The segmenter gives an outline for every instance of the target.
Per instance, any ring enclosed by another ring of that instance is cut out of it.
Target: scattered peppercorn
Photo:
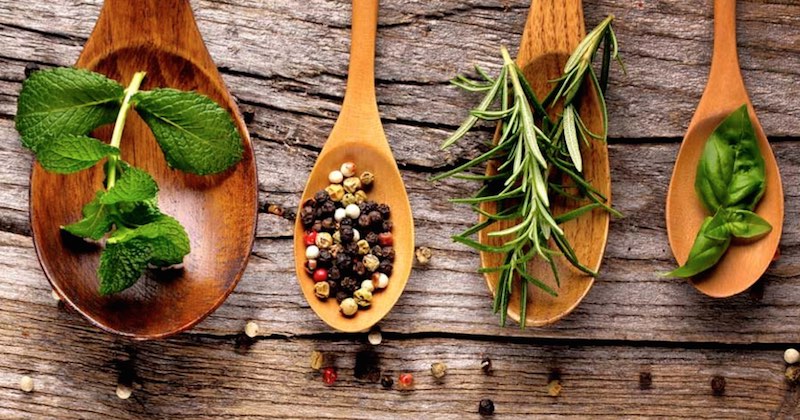
[[[797,363],[800,359],[800,352],[793,348],[788,348],[784,353],[784,359],[787,364],[792,364]]]
[[[725,391],[726,381],[724,377],[718,376],[714,376],[711,381],[711,385],[712,391],[714,396],[719,396],[723,395]]]
[[[800,380],[800,367],[792,365],[794,366],[788,366],[785,372],[785,376],[787,381],[791,384],[797,384]]]
[[[481,361],[481,368],[484,373],[488,375],[492,373],[492,362],[490,358],[488,357],[484,357]]]
[[[445,364],[440,362],[436,362],[431,365],[431,372],[434,378],[438,379],[442,379],[446,374],[446,372],[447,368]]]
[[[426,247],[419,247],[415,252],[416,259],[420,265],[427,265],[432,257],[432,252],[430,248]]]
[[[640,372],[639,377],[639,388],[642,390],[647,390],[651,388],[652,384],[652,374],[649,372]]]
[[[410,389],[413,385],[413,375],[410,373],[404,373],[399,375],[399,384],[402,389]]]
[[[368,335],[368,342],[374,346],[380,345],[382,341],[382,335],[380,329],[373,329]]]
[[[125,400],[129,398],[132,394],[132,390],[129,386],[122,384],[118,384],[118,385],[116,389],[116,394],[118,398]]]
[[[384,375],[381,379],[381,384],[383,388],[387,389],[391,389],[394,383],[394,381],[392,377],[388,375]]]
[[[257,323],[253,321],[248,321],[244,329],[245,334],[249,337],[253,338],[257,336],[259,331],[259,327]]]
[[[310,362],[310,367],[314,370],[319,370],[322,366],[324,362],[324,354],[318,351],[314,351],[311,353]]]
[[[551,380],[548,384],[547,389],[548,395],[554,397],[558,396],[560,393],[562,389],[562,385],[561,385],[559,380]]]
[[[482,399],[479,404],[478,413],[483,416],[491,416],[494,414],[495,408],[493,401],[490,399]]]
[[[20,389],[24,392],[29,393],[33,391],[34,387],[34,383],[33,379],[29,376],[25,375],[20,378]]]
[[[332,367],[326,367],[321,370],[322,374],[322,378],[323,382],[327,385],[333,385],[336,381],[338,377],[336,370]]]

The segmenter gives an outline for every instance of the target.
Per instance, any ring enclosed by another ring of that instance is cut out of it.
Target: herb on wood
[[[157,203],[158,185],[147,172],[131,166],[122,160],[119,149],[128,112],[132,107],[150,127],[170,166],[183,171],[203,175],[224,171],[242,159],[243,147],[234,123],[228,112],[205,95],[169,89],[139,90],[146,73],[136,72],[127,88],[100,74],[75,68],[56,68],[32,73],[24,83],[19,97],[16,124],[23,145],[33,151],[40,165],[49,172],[68,174],[90,168],[105,159],[105,185],[82,210],[83,218],[61,228],[74,235],[95,241],[107,238],[98,269],[100,295],[117,293],[135,284],[149,264],[164,268],[181,263],[190,250],[189,239],[183,226],[175,219],[161,212]],[[109,145],[88,135],[95,128],[115,122]]]
[[[558,292],[528,272],[528,263],[537,258],[549,264],[559,287],[560,283],[554,257],[561,255],[582,272],[595,276],[595,272],[580,262],[560,225],[598,208],[619,216],[607,203],[607,199],[582,174],[581,142],[589,146],[590,138],[605,142],[607,133],[607,115],[603,94],[607,81],[611,58],[619,60],[616,36],[611,26],[612,16],[602,22],[583,39],[566,63],[562,76],[554,81],[554,87],[542,102],[537,98],[522,71],[511,58],[507,50],[501,47],[503,65],[498,76],[494,79],[476,65],[481,80],[471,80],[461,75],[452,80],[453,84],[467,91],[484,93],[485,97],[456,131],[443,143],[442,148],[447,148],[464,137],[479,120],[498,122],[497,136],[489,151],[466,163],[433,178],[439,180],[448,177],[478,181],[484,185],[473,197],[451,200],[457,203],[469,204],[484,220],[452,238],[480,251],[506,254],[505,261],[501,266],[481,268],[481,272],[499,272],[499,278],[493,310],[500,313],[500,323],[504,326],[514,280],[529,283],[554,296]],[[598,95],[603,118],[602,133],[593,133],[586,127],[577,109],[584,92],[584,82],[587,78]],[[491,237],[511,237],[500,246],[491,246],[472,240],[471,236],[501,220],[514,220],[519,223],[509,228],[490,233]],[[585,204],[561,215],[552,215],[550,208],[550,198],[553,194]],[[500,162],[495,175],[472,175],[469,170],[489,161]],[[527,287],[522,287],[520,295],[520,326],[525,327],[527,301]],[[592,63],[602,43],[603,58],[600,76],[593,70]],[[498,210],[494,215],[479,208],[484,203],[496,203]],[[552,118],[548,112],[555,113],[560,106],[564,108],[559,118]],[[498,102],[498,109],[489,109]]]
[[[753,127],[745,104],[732,113],[716,127],[706,143],[697,168],[695,189],[703,204],[713,216],[708,216],[701,226],[686,262],[683,266],[667,274],[667,276],[684,278],[694,276],[708,270],[718,263],[730,245],[732,238],[754,239],[765,235],[771,231],[771,225],[753,211],[765,192],[766,186],[765,164],[758,145]]]

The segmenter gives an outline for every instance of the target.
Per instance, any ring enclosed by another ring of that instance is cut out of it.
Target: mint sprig
[[[174,218],[162,213],[158,207],[158,184],[147,172],[131,166],[122,160],[119,149],[127,116],[131,109],[135,110],[150,127],[170,167],[199,175],[218,173],[226,170],[240,161],[244,150],[235,125],[228,111],[204,95],[171,89],[139,90],[146,73],[136,72],[127,88],[100,74],[75,68],[57,68],[33,73],[24,83],[19,97],[16,124],[23,145],[32,151],[43,168],[51,172],[67,174],[87,169],[105,160],[106,184],[82,210],[83,218],[61,228],[73,235],[97,241],[107,237],[98,270],[100,295],[106,295],[121,292],[136,283],[149,265],[164,267],[181,263],[190,250],[190,242],[184,227]],[[115,123],[111,140],[108,144],[87,135],[94,129],[111,122]]]

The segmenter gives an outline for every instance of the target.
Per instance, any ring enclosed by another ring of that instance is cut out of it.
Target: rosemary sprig
[[[452,80],[453,84],[467,91],[485,93],[484,98],[455,132],[442,145],[443,150],[461,139],[481,120],[498,122],[499,128],[494,145],[485,153],[432,179],[437,180],[449,177],[476,181],[484,184],[473,197],[450,200],[469,205],[485,219],[452,239],[481,251],[506,254],[501,266],[481,268],[480,272],[498,272],[499,279],[493,307],[495,312],[500,312],[500,325],[505,325],[506,315],[514,281],[530,283],[554,297],[558,292],[528,272],[528,263],[537,257],[550,265],[558,287],[560,283],[554,257],[563,256],[578,269],[592,276],[597,274],[580,262],[560,225],[596,208],[600,208],[618,216],[622,216],[609,206],[606,198],[583,177],[580,143],[589,144],[589,138],[605,141],[607,134],[607,116],[603,94],[606,85],[611,57],[619,61],[617,41],[611,25],[613,17],[609,16],[584,38],[567,61],[562,76],[553,81],[554,86],[543,102],[539,101],[524,76],[505,48],[501,48],[503,66],[495,79],[476,66],[480,80],[472,80],[460,74]],[[583,94],[583,82],[588,76],[597,92],[603,116],[603,132],[598,134],[590,131],[581,119],[577,106]],[[516,220],[516,225],[489,233],[489,237],[508,238],[498,246],[480,243],[470,237],[499,221]],[[553,215],[550,208],[551,194],[582,202],[582,206],[558,216]],[[497,161],[496,175],[477,175],[469,171],[489,161]],[[520,326],[524,328],[527,308],[527,287],[522,287],[520,297]],[[602,44],[604,56],[599,80],[591,64]],[[560,117],[554,121],[548,113],[559,105],[564,106]],[[479,206],[491,203],[497,205],[496,213],[486,212]]]

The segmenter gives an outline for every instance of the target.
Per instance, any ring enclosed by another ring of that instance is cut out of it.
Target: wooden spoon
[[[578,0],[533,0],[522,37],[517,61],[539,98],[544,98],[554,86],[550,81],[560,76],[567,59],[585,35],[582,1]],[[557,258],[556,263],[560,276],[560,287],[558,287],[548,264],[535,259],[529,265],[529,272],[558,292],[558,297],[552,297],[534,286],[525,284],[528,289],[526,326],[544,326],[555,322],[571,312],[581,301],[593,284],[594,278],[576,269],[564,258]],[[579,261],[594,271],[599,269],[607,241],[609,213],[598,209],[587,213],[563,225],[566,236],[574,248]],[[592,139],[590,147],[582,147],[584,175],[598,190],[610,200],[611,192],[607,144]],[[586,95],[579,108],[581,117],[591,131],[597,133],[602,132],[602,115],[597,96],[591,83],[584,83]],[[497,222],[479,234],[480,242],[496,246],[502,244],[508,237],[489,237],[489,233],[516,225],[518,220]],[[519,323],[520,317],[519,301],[521,282],[515,281],[508,307],[508,316]],[[481,252],[482,267],[495,267],[503,264],[503,254]],[[563,200],[553,200],[552,209],[555,215],[580,207],[576,203]],[[490,290],[495,294],[499,278],[498,273],[494,272],[484,275]],[[495,213],[497,208],[493,202],[482,205],[484,211]],[[497,162],[488,164],[487,174],[492,175],[496,173]]]
[[[257,209],[256,169],[248,133],[237,108],[205,47],[195,22],[188,0],[106,0],[95,27],[76,65],[102,73],[127,85],[135,71],[145,70],[147,74],[143,89],[165,86],[202,92],[227,108],[235,118],[245,149],[243,160],[227,172],[213,176],[196,176],[169,169],[161,151],[144,122],[133,111],[129,114],[122,142],[121,155],[123,159],[153,175],[160,187],[159,204],[164,212],[177,218],[186,229],[191,241],[191,253],[185,257],[183,271],[151,273],[126,292],[107,297],[99,297],[97,274],[100,249],[61,232],[60,226],[80,219],[82,206],[102,187],[103,171],[99,165],[91,170],[65,176],[45,172],[38,164],[34,165],[31,180],[31,222],[36,250],[45,273],[58,295],[94,324],[107,331],[138,339],[162,338],[190,328],[218,307],[235,287],[243,272],[252,247]],[[110,139],[111,128],[101,128],[93,134],[102,139]]]
[[[708,137],[723,119],[743,104],[747,106],[766,168],[766,191],[755,211],[772,225],[772,231],[764,238],[745,244],[733,243],[716,267],[690,280],[699,291],[713,297],[727,297],[744,291],[756,282],[764,273],[775,256],[781,235],[784,213],[783,190],[777,163],[748,96],[741,74],[737,56],[735,0],[714,0],[714,45],[711,67],[707,85],[680,148],[668,191],[666,207],[666,222],[670,245],[677,262],[681,265],[685,264],[697,233],[707,213],[694,189],[697,165]]]
[[[375,48],[379,0],[353,0],[353,8],[349,71],[344,101],[338,118],[313,168],[302,196],[301,204],[316,193],[329,185],[328,174],[345,162],[355,162],[358,172],[369,171],[375,175],[375,183],[368,192],[369,200],[390,205],[395,253],[394,268],[387,288],[376,291],[370,308],[359,310],[355,316],[348,318],[341,314],[336,299],[321,300],[314,295],[314,282],[305,271],[305,246],[303,242],[304,230],[299,218],[296,222],[294,251],[297,277],[302,290],[311,307],[323,321],[335,329],[345,332],[357,332],[366,330],[382,319],[392,308],[402,293],[411,271],[414,246],[414,228],[410,206],[404,184],[382,127],[375,95],[374,74]]]

